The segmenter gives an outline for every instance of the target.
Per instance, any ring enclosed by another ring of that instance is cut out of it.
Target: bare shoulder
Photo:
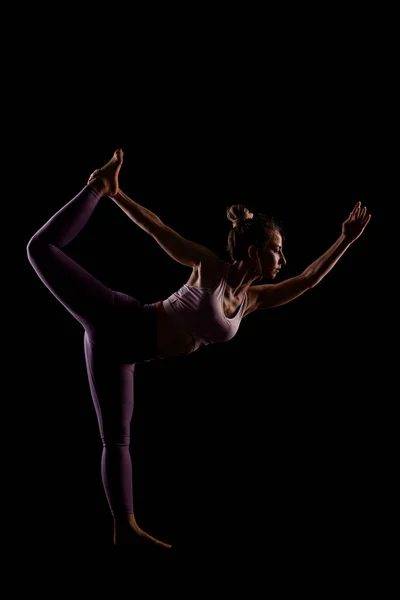
[[[201,261],[200,264],[193,267],[192,272],[186,284],[195,287],[213,288],[217,286],[221,278],[225,262],[218,256],[212,253]]]

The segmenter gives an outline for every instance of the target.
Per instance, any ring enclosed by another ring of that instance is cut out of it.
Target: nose
[[[287,262],[282,252],[281,255],[280,261],[279,261],[282,266],[284,266]]]

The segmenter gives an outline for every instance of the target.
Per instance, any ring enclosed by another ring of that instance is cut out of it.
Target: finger
[[[350,219],[353,220],[357,218],[358,208],[359,210],[360,203],[357,203],[350,214]]]
[[[365,206],[361,211],[359,215],[359,217],[362,221],[365,217],[365,216],[367,208]]]
[[[364,229],[369,222],[371,218],[371,214],[368,214],[368,215],[364,221],[362,222],[362,226]]]

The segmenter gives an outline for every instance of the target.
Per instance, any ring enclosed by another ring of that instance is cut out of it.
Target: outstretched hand
[[[342,232],[346,239],[350,243],[354,241],[362,234],[364,230],[371,218],[371,214],[367,215],[366,211],[366,207],[361,208],[361,202],[358,202],[352,211],[347,219],[342,226]]]

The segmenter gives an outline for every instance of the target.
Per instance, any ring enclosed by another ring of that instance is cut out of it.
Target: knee
[[[27,254],[29,262],[33,263],[38,255],[39,257],[42,251],[43,253],[43,249],[45,245],[40,239],[40,238],[35,235],[29,240],[29,241],[27,245]]]
[[[113,449],[118,450],[119,448],[128,447],[130,444],[130,435],[106,435],[102,437],[103,447],[109,450]]]

